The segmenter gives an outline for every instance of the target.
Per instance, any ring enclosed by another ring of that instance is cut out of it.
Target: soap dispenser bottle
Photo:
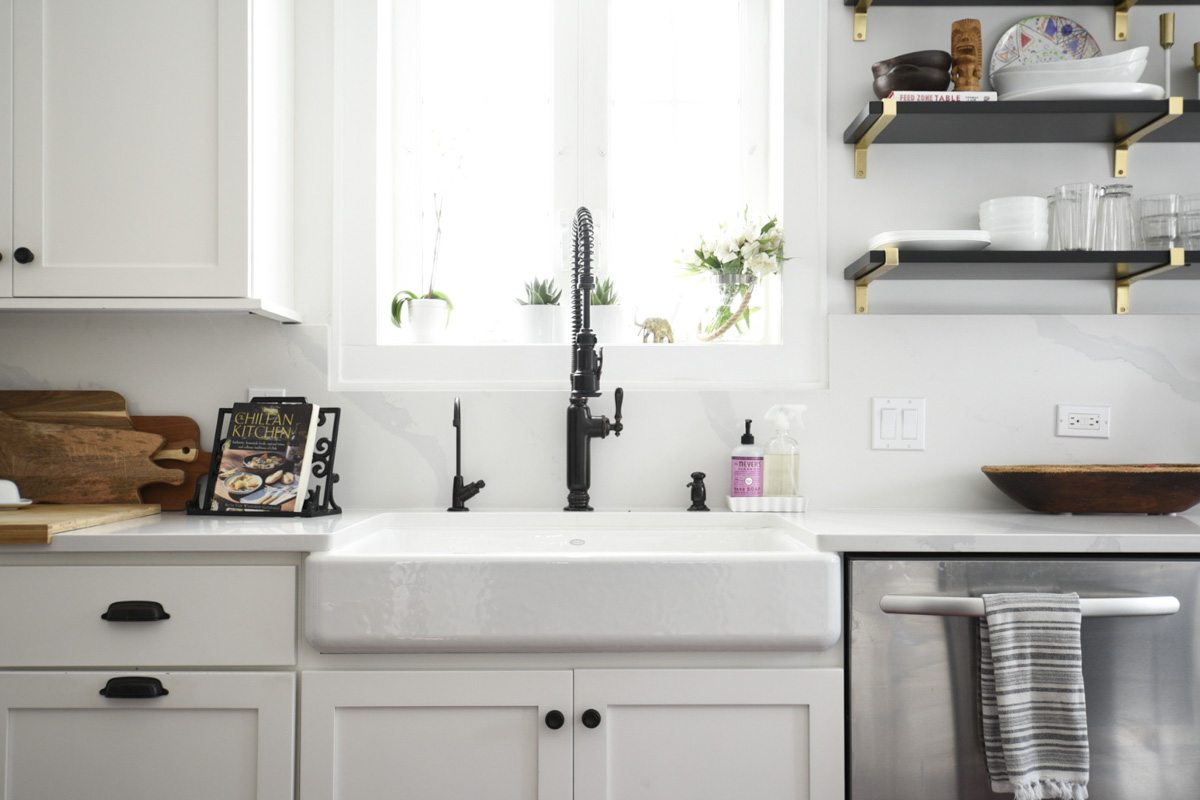
[[[765,448],[764,463],[764,497],[800,497],[800,450],[798,442],[788,434],[793,420],[803,428],[802,414],[807,406],[778,405],[772,407],[767,413],[767,419],[774,425],[775,431]]]
[[[751,432],[752,420],[748,419],[745,422],[745,432],[741,439],[741,444],[732,450],[731,465],[731,497],[763,497],[764,449],[755,444],[755,439]]]

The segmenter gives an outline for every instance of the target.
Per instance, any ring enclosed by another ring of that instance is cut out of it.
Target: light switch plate
[[[925,450],[925,399],[917,398],[872,398],[872,448],[879,450]]]

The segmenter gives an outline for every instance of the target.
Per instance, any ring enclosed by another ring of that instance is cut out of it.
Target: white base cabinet
[[[651,800],[723,800],[752,797],[767,800],[827,799],[843,797],[842,674],[838,669],[604,669],[600,670],[486,671],[303,672],[301,677],[300,800],[364,800],[387,797],[510,800]],[[562,715],[562,727],[552,728],[554,711]]]
[[[28,673],[0,673],[0,799],[5,800],[46,800],[80,798],[94,800],[290,800],[292,796],[295,679],[293,673]],[[132,677],[158,679],[167,695],[129,698],[100,695],[111,679]]]

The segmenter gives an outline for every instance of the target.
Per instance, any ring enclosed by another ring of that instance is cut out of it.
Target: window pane
[[[421,293],[428,288],[436,243],[438,251],[434,287],[449,294],[455,306],[451,331],[455,340],[488,342],[507,333],[503,325],[525,283],[534,272],[549,276],[557,259],[553,206],[553,0],[415,0],[417,13],[397,23],[396,128],[397,132],[396,253],[401,277],[397,288]],[[435,194],[441,206],[441,238],[436,240]],[[416,46],[415,58],[404,49]],[[416,35],[409,29],[415,17]]]
[[[695,327],[697,294],[703,293],[695,278],[681,277],[680,252],[696,248],[700,238],[749,203],[752,212],[764,212],[761,198],[747,196],[744,153],[753,147],[765,147],[765,142],[746,142],[747,114],[766,113],[766,108],[747,108],[743,95],[742,23],[738,0],[611,0],[609,58],[611,159],[608,166],[610,217],[606,267],[620,288],[624,303],[636,306],[638,317],[657,316],[671,318],[678,334],[690,339]],[[761,325],[761,313],[753,317],[754,326]]]

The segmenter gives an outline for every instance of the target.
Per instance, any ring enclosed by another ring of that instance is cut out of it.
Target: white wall
[[[1110,182],[1111,154],[1100,146],[881,146],[872,151],[869,180],[851,178],[852,147],[841,143],[842,131],[869,98],[870,63],[912,50],[948,47],[950,21],[971,15],[983,19],[985,51],[1008,25],[1037,8],[874,8],[867,43],[851,42],[851,11],[839,3],[829,9],[829,184],[828,189],[829,389],[799,393],[687,392],[626,394],[624,435],[594,443],[592,500],[598,508],[687,507],[689,472],[708,472],[711,500],[724,495],[728,455],[747,416],[766,439],[761,414],[775,402],[808,404],[808,428],[798,435],[805,452],[805,491],[815,507],[1012,507],[978,471],[985,463],[1200,462],[1200,316],[1145,313],[1151,310],[1200,312],[1200,294],[1189,280],[1135,287],[1133,316],[1112,316],[1110,286],[902,282],[876,284],[869,317],[851,314],[852,290],[841,274],[872,233],[888,229],[973,227],[976,203],[994,195],[1045,193],[1059,183],[1078,180]],[[0,387],[30,389],[106,388],[124,393],[134,413],[192,415],[210,439],[218,407],[243,399],[248,386],[279,386],[343,410],[336,496],[342,506],[437,507],[448,505],[453,468],[452,393],[330,393],[326,387],[330,272],[330,30],[329,0],[299,0],[297,281],[306,325],[285,326],[245,315],[0,314]],[[465,476],[488,482],[472,508],[559,507],[565,502],[566,375],[561,393],[462,393]],[[928,438],[924,453],[871,451],[868,415],[872,396],[926,397]],[[1194,145],[1141,145],[1132,151],[1132,181],[1137,192],[1200,192],[1200,148]],[[1111,405],[1114,436],[1108,441],[1053,437],[1055,403]],[[1200,11],[1176,8],[1175,90],[1194,97],[1197,75],[1188,67],[1192,40],[1200,37]],[[1105,53],[1124,48],[1111,40],[1111,12],[1074,6],[1069,14],[1093,31]],[[1156,44],[1158,6],[1131,12],[1134,44]],[[606,371],[606,387],[620,385],[616,355]],[[1146,79],[1158,80],[1162,64],[1156,47]],[[972,308],[1024,312],[1006,315],[961,314]],[[596,412],[612,414],[608,395],[595,403]],[[1068,312],[1077,316],[1028,313],[1041,310]]]

